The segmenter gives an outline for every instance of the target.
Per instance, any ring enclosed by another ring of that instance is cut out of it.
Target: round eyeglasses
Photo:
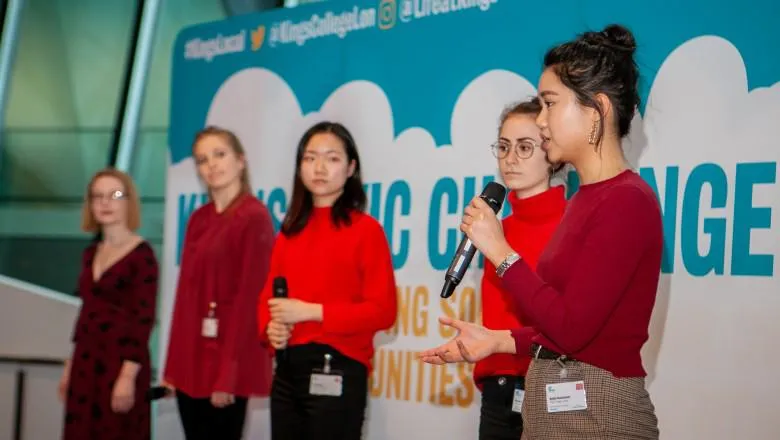
[[[523,159],[527,159],[531,157],[536,149],[540,146],[532,142],[523,140],[518,142],[514,145],[514,151],[518,158]],[[512,147],[511,143],[504,141],[498,141],[491,145],[491,150],[494,156],[499,159],[503,159],[507,157]]]
[[[126,194],[119,190],[111,192],[107,194],[93,193],[90,194],[90,199],[94,201],[101,200],[123,200],[127,198]]]

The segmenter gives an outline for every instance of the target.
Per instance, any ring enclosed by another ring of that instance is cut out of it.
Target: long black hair
[[[287,236],[291,236],[301,231],[306,225],[311,215],[313,208],[313,199],[312,194],[303,183],[300,173],[301,164],[307,145],[313,136],[323,133],[331,133],[341,140],[347,157],[347,162],[355,164],[354,171],[345,183],[343,192],[335,202],[332,208],[331,214],[333,223],[338,226],[351,224],[350,215],[352,211],[364,211],[366,204],[367,198],[364,190],[360,172],[361,166],[356,144],[350,132],[340,123],[324,121],[317,124],[308,129],[299,142],[296,155],[296,170],[294,178],[292,196],[290,204],[281,227],[281,232]]]

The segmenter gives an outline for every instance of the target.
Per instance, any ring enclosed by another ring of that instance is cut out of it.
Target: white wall
[[[70,339],[72,327],[77,315],[80,303],[78,299],[5,277],[0,275],[0,357],[63,359],[69,356],[71,348]],[[19,364],[1,364],[0,369],[0,440],[9,440],[13,439],[14,415],[14,400],[16,385],[16,375],[19,368],[25,368],[26,377],[22,426],[23,440],[59,440],[64,407],[57,398],[56,389],[62,370],[61,366],[23,366]]]

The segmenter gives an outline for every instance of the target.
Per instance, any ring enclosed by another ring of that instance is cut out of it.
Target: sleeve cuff
[[[510,330],[511,335],[515,343],[515,355],[523,357],[527,357],[530,352],[533,339],[537,333],[532,327],[524,327]]]

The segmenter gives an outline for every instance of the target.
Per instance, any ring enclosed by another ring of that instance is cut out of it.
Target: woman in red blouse
[[[308,129],[298,145],[292,200],[273,251],[270,276],[263,291],[258,311],[260,332],[277,351],[277,368],[271,392],[271,418],[272,438],[279,440],[302,439],[360,440],[368,394],[368,381],[374,349],[373,340],[376,332],[393,326],[397,311],[396,289],[390,251],[384,231],[377,221],[363,212],[366,201],[361,179],[358,152],[352,136],[340,123],[322,122]],[[277,277],[285,279],[289,290],[288,298],[274,298],[273,282]]]
[[[187,439],[216,438],[227,440],[240,439],[242,435],[248,398],[254,396],[268,396],[272,371],[270,357],[257,336],[257,292],[261,290],[265,282],[274,236],[270,215],[267,209],[251,192],[244,150],[234,134],[224,129],[209,127],[196,134],[193,153],[199,176],[208,188],[209,202],[195,211],[188,222],[183,248],[164,377],[165,384],[176,390],[179,413]]]
[[[100,240],[87,247],[82,255],[82,267],[78,282],[78,291],[82,304],[71,338],[75,345],[71,358],[67,360],[59,386],[59,398],[65,402],[64,440],[95,440],[110,439],[147,440],[151,438],[150,404],[143,397],[151,382],[151,365],[148,344],[155,319],[158,282],[158,264],[151,246],[135,232],[140,224],[140,203],[134,184],[128,175],[112,168],[97,173],[89,183],[83,209],[82,230],[100,233]]]
[[[443,322],[460,330],[456,338],[442,346],[421,354],[424,361],[436,363],[479,360],[492,353],[531,354],[533,359],[527,376],[525,399],[522,408],[524,426],[523,439],[574,439],[607,438],[656,440],[659,436],[654,406],[647,391],[640,349],[648,339],[648,329],[657,291],[663,247],[663,233],[660,206],[653,190],[631,167],[624,156],[620,140],[628,134],[639,100],[637,85],[639,74],[634,58],[636,44],[632,33],[623,26],[610,25],[600,32],[586,32],[574,40],[555,47],[546,54],[538,91],[544,107],[537,120],[550,161],[570,163],[576,170],[582,186],[568,203],[567,211],[534,272],[521,254],[508,243],[491,208],[476,198],[466,210],[461,228],[495,266],[502,285],[534,327],[494,330],[445,318]]]
[[[522,253],[533,270],[540,255],[560,221],[566,204],[563,186],[550,187],[550,181],[557,167],[548,162],[546,153],[541,149],[541,132],[534,121],[541,110],[539,100],[535,98],[509,107],[501,117],[498,141],[492,145],[502,179],[510,191],[508,199],[512,209],[511,215],[501,221],[507,241],[518,251]],[[522,433],[523,424],[520,409],[525,387],[525,377],[531,357],[526,353],[516,356],[505,354],[495,354],[477,363],[474,370],[474,380],[482,395],[480,414],[479,440],[518,440]],[[482,311],[482,324],[489,329],[517,328],[532,324],[514,312],[516,308],[511,299],[511,295],[502,288],[492,263],[486,259],[481,285]]]

